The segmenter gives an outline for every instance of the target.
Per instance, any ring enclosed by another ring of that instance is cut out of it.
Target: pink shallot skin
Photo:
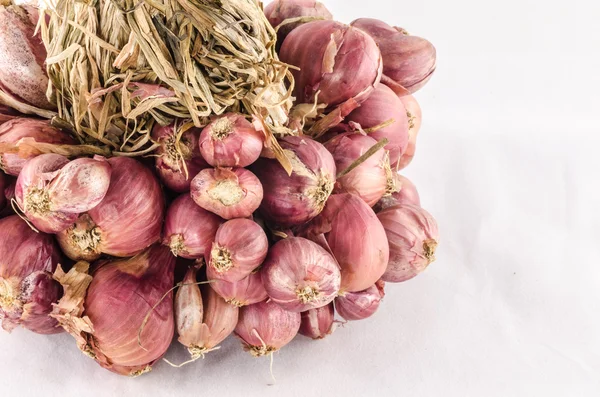
[[[56,144],[75,144],[76,142],[69,134],[51,126],[49,121],[21,117],[17,117],[3,123],[0,127],[0,168],[4,170],[7,174],[14,176],[18,176],[26,162],[38,154],[32,152],[26,153],[12,153],[8,152],[9,146],[15,146],[19,140],[26,138],[30,138],[37,142]]]
[[[8,184],[7,176],[1,171],[0,172],[0,214],[5,207],[7,202],[5,190]]]
[[[114,372],[125,375],[132,375],[141,368],[149,367],[164,354],[171,343],[174,332],[173,293],[169,292],[164,300],[158,303],[173,285],[174,277],[175,258],[166,247],[155,245],[142,253],[132,258],[115,260],[96,264],[86,298],[84,315],[89,317],[93,325],[93,337],[89,341],[89,347],[96,357],[96,361],[102,366]],[[138,332],[149,312],[150,316],[140,335],[141,347],[138,342]]]
[[[436,66],[436,51],[434,46],[428,41],[420,37],[408,35],[405,30],[391,26],[377,19],[362,18],[352,21],[351,25],[368,33],[375,41],[380,49],[383,60],[383,82],[390,85],[396,85],[413,93],[417,91],[426,84],[434,73]]]
[[[403,103],[400,99],[390,88],[383,84],[379,84],[362,105],[347,116],[344,122],[350,124],[354,123],[359,124],[362,129],[368,129],[375,128],[375,131],[369,131],[368,136],[377,141],[387,138],[389,142],[385,147],[389,154],[389,161],[392,167],[394,167],[405,151],[408,145],[409,139],[409,121],[405,107]],[[377,128],[389,122],[392,124],[385,125],[383,128]]]
[[[13,109],[9,107],[2,104],[0,104],[0,125],[1,125],[7,122],[20,116],[20,113]]]
[[[155,125],[152,134],[152,138],[161,144],[157,151],[157,155],[155,165],[162,182],[170,189],[176,192],[181,193],[188,192],[193,178],[201,170],[210,167],[202,157],[198,145],[199,136],[201,131],[197,128],[191,128],[182,134],[178,143],[176,139],[177,130],[182,127],[175,123],[165,126]]]
[[[377,215],[385,230],[389,242],[390,252],[390,258],[388,266],[381,280],[388,282],[403,282],[416,276],[426,269],[430,263],[435,260],[435,252],[439,239],[438,225],[434,218],[425,210],[417,206],[409,204],[401,204],[383,210]]]
[[[307,239],[299,237],[290,237],[280,241],[270,248],[269,254],[262,270],[262,279],[266,290],[272,300],[287,310],[297,312],[302,312],[307,310],[324,306],[331,302],[338,294],[340,290],[341,274],[335,259],[324,249],[317,244]]]
[[[211,279],[210,286],[228,303],[234,306],[239,307],[245,306],[263,301],[267,299],[268,295],[262,280],[262,270],[258,270],[253,272],[249,275],[241,280],[233,282],[217,279]]]
[[[336,298],[335,303],[335,308],[338,314],[344,319],[349,321],[365,319],[372,316],[377,311],[384,296],[384,282],[380,280],[375,284],[364,291],[354,292],[349,292]]]
[[[61,259],[61,254],[51,235],[34,231],[18,216],[14,215],[0,220],[0,317],[4,329],[9,332],[20,325],[34,332],[42,334],[55,334],[63,331],[56,320],[47,315],[52,312],[53,306],[64,293],[59,283],[52,279],[52,275]]]
[[[274,302],[268,300],[241,308],[238,323],[235,329],[235,334],[243,341],[245,349],[253,355],[257,357],[271,354],[280,349],[291,341],[298,333],[301,323],[301,317],[300,313],[292,312],[287,311]]]
[[[272,27],[276,28],[287,19],[303,17],[312,17],[329,20],[333,19],[332,15],[323,4],[315,0],[274,0],[265,7],[264,13]],[[298,22],[290,23],[280,27],[277,32],[277,49],[279,50],[283,42],[289,33],[304,22]]]
[[[412,94],[399,97],[405,106],[409,122],[409,138],[406,150],[402,155],[397,165],[397,169],[401,170],[407,167],[413,160],[416,150],[417,137],[421,127],[422,121],[422,112],[420,106]]]
[[[289,136],[280,140],[280,145],[292,160],[292,173],[290,177],[277,160],[263,158],[259,159],[252,168],[263,185],[264,196],[260,206],[260,212],[266,221],[280,227],[287,228],[305,223],[319,214],[322,210],[332,190],[336,176],[336,166],[332,155],[323,145],[311,139],[303,137]]]
[[[326,105],[331,109],[349,102],[355,103],[354,107],[365,101],[379,83],[382,73],[382,61],[379,49],[373,39],[361,30],[335,21],[321,20],[303,24],[295,29],[288,35],[283,43],[279,54],[282,61],[297,66],[301,70],[292,70],[295,81],[294,95],[300,103],[313,103],[318,91],[318,102]]]
[[[37,7],[11,5],[9,6],[0,6],[0,90],[22,103],[44,109],[52,110],[57,108],[47,100],[46,93],[49,82],[45,70],[46,50],[39,34],[35,36],[35,31],[38,14]]]
[[[322,339],[331,334],[335,330],[334,313],[334,302],[322,307],[309,310],[301,313],[301,325],[299,333],[313,339]]]
[[[420,206],[420,197],[416,187],[409,179],[395,172],[393,176],[394,180],[394,187],[392,192],[388,195],[383,197],[373,208],[376,213],[399,204],[411,204],[416,206]]]
[[[199,147],[203,157],[210,165],[217,167],[246,167],[255,162],[259,157],[262,151],[264,144],[264,134],[254,128],[253,124],[248,121],[242,114],[229,113],[215,119],[202,130],[199,141]]]
[[[167,211],[163,232],[163,236],[162,243],[170,248],[173,254],[188,259],[201,259],[209,257],[211,248],[213,242],[218,228],[224,221],[213,213],[198,206],[193,200],[189,194],[183,194],[172,202]]]
[[[334,193],[353,193],[361,197],[369,206],[373,206],[382,198],[386,191],[389,169],[389,163],[385,151],[380,149],[357,167],[345,175],[337,178],[334,190]],[[336,168],[341,171],[347,168],[362,155],[372,147],[377,144],[376,140],[367,135],[351,132],[338,135],[325,143],[325,147],[331,152],[336,162]]]

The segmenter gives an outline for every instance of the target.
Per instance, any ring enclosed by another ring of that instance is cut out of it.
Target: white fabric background
[[[324,0],[336,17],[346,23],[360,16],[379,17],[431,40],[438,48],[438,70],[428,86],[417,94],[425,114],[416,159],[405,173],[418,185],[424,206],[437,217],[443,234],[436,261],[425,273],[412,281],[387,287],[385,302],[374,318],[346,325],[324,341],[313,342],[301,336],[275,356],[276,385],[270,386],[268,359],[255,359],[241,351],[239,342],[233,337],[203,361],[178,370],[159,363],[151,373],[135,380],[122,378],[105,371],[78,352],[69,335],[44,337],[17,330],[11,335],[0,333],[0,374],[2,395],[38,396],[228,395],[263,396],[600,396],[600,210],[600,188],[598,184],[600,132],[600,49],[599,8],[597,1],[506,0],[501,2],[466,0],[384,1]],[[171,360],[183,360],[183,350],[176,346],[167,355]]]

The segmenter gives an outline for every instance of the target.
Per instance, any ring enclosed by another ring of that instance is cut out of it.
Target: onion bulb
[[[242,307],[263,301],[267,299],[268,295],[264,287],[261,274],[263,271],[259,269],[254,271],[249,275],[241,280],[233,282],[217,279],[211,279],[210,286],[228,303],[237,307]]]
[[[301,237],[291,237],[277,242],[270,250],[262,272],[262,277],[265,288],[270,298],[285,309],[291,311],[300,312],[324,306],[331,302],[338,294],[340,287],[341,277],[339,268],[333,257],[324,249],[316,243]]]
[[[322,307],[309,310],[301,313],[301,325],[299,333],[313,339],[322,339],[331,334],[335,330],[334,313],[334,302]]]
[[[374,285],[363,291],[346,293],[340,296],[335,299],[335,308],[338,314],[344,319],[349,321],[365,319],[373,315],[379,307],[380,303],[384,296],[384,282],[380,280]]]
[[[208,167],[208,165],[201,156],[198,146],[198,141],[200,133],[199,129],[193,127],[188,129],[176,122],[166,126],[156,125],[153,131],[152,136],[160,145],[156,152],[157,155],[155,165],[162,182],[171,190],[181,193],[189,191],[192,178],[203,169]]]
[[[51,235],[35,232],[20,218],[15,215],[0,220],[0,318],[4,329],[9,332],[20,325],[34,332],[42,334],[52,334],[62,332],[62,328],[58,327],[58,322],[49,316],[52,310],[52,305],[57,302],[62,295],[63,291],[61,286],[51,277],[60,259],[60,252]]]
[[[369,130],[369,136],[376,141],[387,138],[389,142],[385,147],[385,150],[389,151],[389,161],[392,166],[396,165],[407,147],[409,139],[409,119],[403,103],[400,99],[390,88],[383,84],[379,84],[363,104],[347,116],[344,122],[359,124],[362,129]]]
[[[171,343],[174,332],[173,295],[170,291],[174,281],[175,258],[166,247],[155,245],[133,258],[99,262],[95,264],[92,276],[87,275],[89,265],[85,262],[79,262],[66,274],[59,268],[55,276],[65,288],[65,295],[55,307],[52,315],[76,340],[78,346],[84,353],[93,358],[104,368],[121,375],[137,376],[149,371],[154,363],[162,357]]]
[[[260,207],[260,212],[267,221],[282,227],[289,227],[303,224],[318,215],[322,210],[333,189],[336,175],[336,169],[335,162],[332,156],[323,145],[308,138],[291,136],[280,139],[280,144],[292,165],[292,174],[288,175],[276,160],[261,158],[255,165],[253,169],[263,185],[264,197]]]
[[[13,149],[21,139],[30,138],[39,143],[60,144],[75,144],[74,139],[66,133],[56,128],[52,127],[48,121],[26,118],[14,118],[0,126],[0,168],[4,170],[8,175],[18,176],[26,162],[37,155],[32,152],[24,153],[22,152],[14,153],[9,149]]]
[[[351,25],[368,33],[375,41],[380,49],[383,60],[383,72],[384,76],[382,80],[385,84],[396,85],[400,89],[406,89],[412,94],[422,87],[432,76],[436,67],[436,51],[434,46],[428,41],[422,38],[410,35],[403,29],[391,26],[377,19],[361,18],[352,22]]]
[[[70,227],[56,236],[66,255],[75,260],[84,260],[91,261],[97,259],[102,253],[118,257],[127,257],[135,255],[151,245],[159,241],[165,212],[165,200],[159,182],[150,170],[134,159],[125,157],[112,157],[108,161],[112,168],[110,186],[106,195],[100,204],[71,223]]]
[[[208,258],[218,228],[223,220],[213,213],[198,206],[188,194],[183,194],[173,201],[167,211],[163,233],[163,244],[169,247],[174,255],[189,259],[197,259]]]
[[[245,167],[255,162],[261,154],[263,147],[264,137],[263,133],[256,130],[253,125],[241,114],[229,113],[219,117],[206,126],[201,132],[199,145],[201,154],[210,165],[217,167]]]
[[[385,209],[377,215],[385,230],[389,242],[390,258],[388,266],[382,279],[388,282],[401,282],[411,279],[423,271],[429,264],[435,260],[435,251],[438,245],[439,237],[437,222],[428,212],[417,206],[409,204],[402,204]]]
[[[191,267],[187,272],[175,298],[175,319],[179,342],[188,348],[192,360],[198,359],[215,348],[233,332],[238,320],[239,309],[227,303],[214,291],[210,288],[200,289],[196,282],[197,269]]]
[[[388,181],[388,176],[391,171],[388,159],[384,150],[379,150],[369,157],[362,163],[345,175],[338,178],[335,185],[334,193],[353,193],[359,196],[371,207],[380,200],[386,192],[386,188]],[[359,133],[347,133],[335,136],[324,145],[331,152],[336,163],[336,168],[341,171],[347,168],[378,142],[366,135]]]
[[[225,222],[218,228],[208,261],[207,270],[207,277],[210,279],[221,279],[231,282],[239,281],[246,277],[262,264],[267,254],[268,248],[268,240],[266,235],[262,228],[252,220],[246,219],[236,219]]]
[[[416,206],[420,206],[420,198],[415,185],[407,178],[397,173],[393,173],[393,179],[392,184],[388,186],[388,190],[383,198],[373,207],[375,212],[379,212],[390,207],[401,204],[411,204]]]
[[[27,162],[17,180],[15,191],[16,200],[19,207],[34,226],[42,232],[51,233],[58,233],[68,228],[77,218],[78,214],[93,209],[102,201],[108,190],[111,176],[111,166],[104,158],[96,156],[92,159],[88,158],[79,158],[70,162],[66,157],[54,154],[43,154]]]
[[[7,176],[4,173],[0,171],[0,213],[5,207],[7,202],[5,190],[8,184]]]
[[[301,322],[301,314],[287,311],[273,301],[265,301],[241,308],[238,323],[235,329],[235,333],[243,342],[245,350],[257,357],[269,355],[280,349],[291,341],[297,334],[299,330]]]
[[[285,20],[298,19],[304,17],[310,22],[310,18],[332,20],[332,15],[323,4],[315,0],[275,0],[268,4],[264,9],[264,13],[273,28],[278,28],[277,33],[278,50],[285,39],[290,32],[305,22],[298,20],[295,22]],[[282,22],[287,22],[283,25],[279,26]]]
[[[191,196],[199,206],[220,216],[221,218],[228,219],[249,217],[259,206],[263,197],[263,187],[257,177],[251,172],[243,168],[218,168],[216,169],[206,169],[202,171],[192,180],[191,189]]]
[[[299,103],[314,103],[318,92],[318,102],[334,108],[346,103],[352,103],[354,107],[366,100],[380,81],[382,70],[382,62],[380,52],[374,40],[363,31],[335,21],[323,20],[306,23],[296,28],[286,37],[279,53],[281,61],[299,67],[292,71],[295,81],[294,95]]]
[[[1,125],[11,120],[20,116],[20,113],[13,109],[0,103],[0,125]]]
[[[323,212],[309,225],[302,232],[312,239],[323,234],[330,249],[341,268],[341,283],[340,294],[364,290],[375,283],[385,273],[389,257],[389,248],[384,228],[371,208],[361,199],[357,196],[345,193],[332,195],[329,200]]]
[[[422,111],[416,99],[411,94],[400,97],[406,109],[409,122],[409,136],[407,148],[400,158],[397,169],[403,169],[409,165],[414,157],[416,150],[416,144],[418,133],[419,133],[422,121]]]

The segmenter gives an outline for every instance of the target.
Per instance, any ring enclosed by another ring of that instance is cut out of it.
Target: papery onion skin
[[[5,190],[7,186],[7,179],[6,175],[2,172],[0,170],[0,211],[1,211],[5,208],[6,204],[7,203]]]
[[[374,284],[385,273],[389,257],[389,247],[384,228],[371,208],[361,199],[355,195],[345,193],[332,195],[322,213],[308,225],[303,233],[309,237],[324,234],[325,238],[341,269],[341,284],[340,293],[361,291]]]
[[[208,258],[218,228],[222,224],[223,220],[213,213],[198,206],[188,194],[183,194],[174,200],[168,208],[165,220],[162,243],[170,248],[173,254],[188,259],[197,259]]]
[[[264,197],[260,207],[260,212],[267,221],[284,228],[303,224],[318,215],[322,210],[333,189],[336,175],[336,167],[333,157],[322,144],[308,138],[291,136],[280,139],[280,144],[287,156],[291,160],[293,169],[290,177],[276,160],[260,158],[252,168],[262,183],[264,191]]]
[[[334,193],[353,193],[359,196],[371,207],[380,200],[386,192],[386,188],[390,167],[388,159],[384,150],[379,150],[372,155],[357,167],[342,177],[337,178],[334,190]],[[349,167],[351,164],[372,147],[377,144],[377,141],[369,136],[358,133],[345,133],[337,136],[325,143],[325,146],[332,154],[336,163],[336,168],[341,171]]]
[[[375,128],[393,119],[393,123],[384,127],[368,133],[368,135],[376,141],[387,138],[389,142],[385,147],[385,150],[389,151],[389,160],[392,167],[398,162],[407,147],[409,139],[409,121],[406,110],[403,103],[398,97],[390,88],[383,84],[379,84],[367,99],[363,102],[361,106],[348,115],[345,120],[346,123],[352,122],[359,124],[364,129],[368,129]]]
[[[118,257],[129,257],[137,254],[156,242],[160,240],[162,227],[165,211],[165,199],[159,183],[157,179],[150,170],[134,159],[123,157],[113,157],[108,160],[112,168],[110,187],[102,202],[87,213],[92,222],[79,222],[76,226],[73,219],[71,227],[57,236],[62,248],[72,259],[77,260],[85,259],[90,260],[97,259],[102,253]]]
[[[299,333],[303,335],[317,340],[322,339],[331,334],[335,330],[334,315],[334,302],[322,307],[309,310],[301,313],[301,325]]]
[[[49,121],[28,118],[18,117],[4,123],[0,126],[0,148],[5,144],[16,144],[21,138],[32,138],[37,142],[41,142],[55,144],[75,144],[76,142],[69,134],[51,126]],[[29,153],[26,157],[23,153],[9,153],[0,151],[0,168],[4,170],[8,175],[18,176],[26,162],[37,155],[33,153]]]
[[[329,108],[336,107],[350,101],[356,104],[362,103],[371,93],[380,80],[382,73],[382,62],[379,50],[374,40],[363,31],[335,21],[324,20],[306,23],[296,28],[288,35],[283,43],[279,54],[282,61],[300,68],[300,70],[292,70],[295,81],[294,95],[299,103],[314,103],[316,94],[319,90],[318,103],[327,104]]]
[[[355,292],[349,292],[336,298],[335,301],[335,309],[340,316],[346,320],[351,321],[365,319],[372,316],[378,309],[381,301],[385,295],[384,288],[385,283],[380,280],[374,285],[363,291]]]
[[[49,102],[46,96],[46,91],[48,87],[48,79],[45,69],[46,50],[42,42],[40,34],[35,35],[35,31],[38,14],[36,7],[11,5],[6,7],[0,5],[0,90],[19,101],[39,108],[52,110],[56,107]]]
[[[240,316],[234,333],[243,341],[245,350],[246,350],[256,357],[269,355],[280,349],[291,341],[297,334],[299,330],[301,322],[301,314],[287,311],[271,300],[258,303],[244,307],[240,311]]]
[[[314,0],[275,0],[268,4],[264,9],[264,13],[272,27],[276,28],[287,19],[303,17],[312,17],[329,20],[333,19],[332,15],[323,4]],[[278,30],[277,38],[278,50],[281,45],[289,33],[304,22],[299,21],[281,26]]]
[[[217,231],[214,242],[212,246],[207,266],[207,277],[210,279],[220,279],[231,282],[239,281],[246,277],[262,264],[267,254],[269,246],[267,236],[263,230],[258,224],[251,220],[247,219],[234,219],[224,223]]]
[[[13,109],[0,103],[0,125],[1,125],[20,116],[21,116],[20,113]]]
[[[68,159],[63,156],[55,154],[44,154],[32,159],[28,161],[19,175],[15,188],[15,197],[17,204],[22,210],[28,219],[39,231],[47,233],[57,233],[65,229],[77,219],[77,213],[67,213],[59,211],[54,211],[51,207],[51,201],[49,195],[46,190],[49,182],[56,174],[61,169],[68,163]]]
[[[190,268],[183,281],[183,285],[179,288],[175,300],[175,316],[180,343],[187,347],[193,359],[201,357],[224,340],[233,332],[238,320],[239,308],[228,304],[214,291],[210,288],[203,288],[202,292],[198,285],[191,285],[196,283],[196,269]]]
[[[153,309],[153,307],[173,285],[175,258],[166,247],[156,245],[131,259],[122,259],[100,264],[92,273],[93,279],[87,292],[84,315],[88,316],[92,323],[94,331],[89,341],[89,349],[96,355],[96,359],[101,366],[122,375],[133,375],[141,368],[149,367],[165,353],[171,342],[174,332],[173,295],[170,291],[166,298]],[[145,316],[152,312],[140,335],[141,347],[138,343],[138,332],[143,323]]]
[[[263,283],[261,274],[263,270],[259,270],[252,273],[241,280],[234,282],[230,282],[218,279],[211,279],[210,285],[227,303],[237,307],[241,307],[261,302],[267,299],[268,295]]]
[[[397,173],[393,173],[393,183],[387,195],[382,198],[373,208],[376,213],[393,206],[401,204],[411,204],[416,206],[420,206],[420,197],[415,185],[407,178]]]
[[[189,192],[191,181],[196,174],[210,165],[202,158],[198,145],[200,130],[193,127],[182,133],[180,141],[177,143],[176,135],[182,126],[176,123],[173,123],[167,126],[156,125],[153,131],[152,136],[154,140],[160,143],[160,145],[156,152],[157,155],[155,165],[162,182],[170,189],[176,192],[180,193]]]
[[[277,242],[270,250],[262,271],[262,280],[270,298],[285,309],[291,311],[300,312],[324,306],[331,302],[337,295],[340,289],[341,275],[337,264],[331,255],[317,244],[307,239],[299,237],[291,237]]]
[[[422,120],[422,112],[420,106],[412,94],[399,97],[405,106],[409,122],[409,138],[406,150],[401,157],[398,164],[398,169],[405,169],[412,161],[416,151],[416,143],[419,131],[420,131]]]
[[[385,209],[377,215],[385,230],[388,238],[390,250],[390,258],[388,266],[382,280],[389,282],[403,282],[416,276],[424,270],[429,264],[435,260],[435,252],[439,239],[438,225],[434,218],[426,211],[420,207],[408,204],[402,204]]]
[[[212,212],[225,219],[243,218],[248,217],[258,208],[263,198],[263,186],[257,177],[251,172],[243,168],[218,168],[216,169],[207,169],[203,170],[192,180],[191,189],[191,196],[200,207]]]
[[[403,29],[393,27],[377,19],[361,18],[352,22],[351,25],[368,33],[375,41],[380,49],[383,60],[383,71],[384,77],[381,81],[387,84],[396,84],[412,93],[420,89],[432,76],[436,67],[436,51],[434,46],[428,41],[420,37],[408,35]]]
[[[200,151],[205,160],[211,165],[217,167],[245,167],[255,162],[261,154],[264,144],[264,135],[255,129],[253,125],[241,114],[229,113],[216,119],[206,126],[202,131],[199,142]]]
[[[52,275],[61,257],[60,252],[51,235],[35,232],[21,219],[15,215],[0,220],[0,318],[4,329],[9,332],[20,325],[34,332],[42,334],[54,334],[64,331],[58,325],[58,321],[48,316],[52,311],[52,305],[57,302],[62,295],[63,291],[59,283],[53,280]]]

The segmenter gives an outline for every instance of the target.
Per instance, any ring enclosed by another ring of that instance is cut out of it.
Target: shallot
[[[225,222],[218,229],[210,253],[207,266],[207,277],[210,279],[221,279],[231,282],[239,281],[246,277],[262,264],[267,254],[268,248],[268,240],[266,235],[262,228],[252,220],[246,219],[236,219]]]
[[[336,175],[336,169],[335,162],[332,156],[322,144],[305,137],[290,136],[280,140],[280,144],[292,165],[292,172],[289,176],[276,160],[261,158],[252,168],[262,183],[264,190],[264,197],[260,207],[260,212],[267,221],[282,227],[288,227],[303,224],[318,215],[323,209],[333,189]]]
[[[18,176],[27,161],[36,156],[35,152],[29,151],[25,152],[21,151],[16,153],[12,151],[18,150],[19,141],[28,139],[40,143],[57,144],[74,144],[75,140],[68,134],[56,128],[52,127],[48,121],[19,117],[6,122],[0,126],[0,168],[4,170],[8,175]]]
[[[104,158],[96,156],[92,159],[88,158],[79,158],[70,162],[64,156],[53,154],[43,154],[27,162],[23,168],[18,178],[15,190],[16,202],[32,224],[41,231],[48,233],[58,233],[68,228],[77,218],[78,214],[91,210],[101,202],[108,191],[111,175],[111,166]]]
[[[137,376],[151,370],[152,365],[164,355],[172,340],[174,332],[173,297],[171,290],[174,280],[175,258],[167,247],[156,245],[132,258],[100,262],[95,264],[91,277],[87,273],[89,265],[85,262],[79,262],[66,274],[59,268],[55,276],[65,288],[65,295],[55,307],[52,315],[75,339],[79,348],[86,354],[96,360],[103,367],[120,375]]]
[[[385,230],[389,242],[390,260],[382,279],[388,282],[400,282],[408,280],[416,276],[424,270],[429,264],[435,260],[435,251],[438,245],[439,235],[437,223],[433,217],[425,210],[417,206],[409,204],[401,204],[383,210],[377,215]]]
[[[0,103],[0,125],[4,124],[4,123],[20,116],[20,113],[13,109]]]
[[[393,180],[387,191],[385,196],[373,207],[375,212],[379,212],[390,207],[400,204],[411,204],[416,206],[420,206],[420,198],[415,185],[407,178],[397,173],[393,173]]]
[[[0,90],[3,94],[0,98],[0,102],[24,112],[31,113],[30,106],[45,109],[55,109],[54,105],[49,102],[46,95],[49,83],[45,68],[46,50],[40,36],[35,34],[35,30],[38,17],[37,7],[29,6],[20,6],[14,5],[4,6],[0,5]]]
[[[348,292],[340,296],[335,299],[335,308],[338,314],[343,318],[348,321],[365,319],[373,315],[379,307],[380,303],[384,296],[384,282],[380,280],[377,283],[363,291],[355,292]]]
[[[300,312],[324,306],[331,302],[337,295],[340,289],[341,276],[339,268],[333,257],[324,249],[312,241],[299,237],[291,237],[277,242],[270,250],[262,272],[262,277],[265,288],[270,298],[285,309],[291,311]]]
[[[153,130],[152,136],[160,145],[156,152],[157,155],[155,165],[162,181],[169,189],[181,193],[189,191],[192,178],[203,169],[208,167],[208,165],[201,155],[198,145],[200,130],[195,128],[184,129],[184,125],[175,122],[167,126],[163,126],[157,125]]]
[[[420,107],[414,96],[410,95],[400,96],[400,99],[405,106],[409,122],[409,131],[408,138],[409,136],[407,147],[400,159],[397,168],[402,169],[408,166],[414,157],[416,149],[416,144],[418,133],[419,133],[422,121],[422,112]]]
[[[411,94],[424,86],[434,73],[436,66],[436,51],[434,46],[428,41],[422,38],[410,35],[403,29],[391,26],[379,20],[367,18],[362,18],[352,21],[351,25],[368,33],[375,41],[380,49],[383,60],[383,82],[399,90],[408,90]]]
[[[390,171],[390,166],[388,158],[384,150],[379,150],[369,157],[363,162],[351,171],[337,179],[333,193],[353,193],[359,196],[371,207],[380,200],[386,192],[386,188]],[[333,155],[338,170],[345,170],[361,156],[377,143],[374,139],[366,135],[359,133],[347,133],[338,135],[326,143],[325,146]]]
[[[5,188],[7,187],[7,179],[6,175],[2,172],[0,170],[0,212],[4,209],[7,201],[6,198]]]
[[[81,215],[77,221],[73,220],[69,228],[57,235],[57,239],[66,255],[75,260],[85,259],[89,261],[97,259],[102,253],[119,257],[126,257],[135,255],[151,245],[159,241],[165,212],[165,200],[159,182],[150,170],[134,159],[123,157],[112,157],[108,161],[112,168],[109,190],[101,203],[85,214]]]
[[[227,219],[249,217],[259,206],[263,197],[263,186],[257,177],[251,172],[243,168],[217,168],[203,170],[192,180],[191,189],[191,196],[199,206],[218,215],[222,218]]]
[[[162,243],[169,247],[174,255],[189,259],[200,259],[209,257],[212,244],[214,240],[217,230],[223,221],[217,215],[198,206],[189,195],[183,194],[173,201],[167,211],[163,233]]]
[[[357,124],[363,129],[370,130],[368,135],[376,141],[387,138],[389,142],[385,147],[385,150],[389,151],[389,161],[392,166],[396,165],[407,147],[409,139],[409,121],[405,107],[403,103],[393,91],[384,84],[379,84],[363,104],[346,117],[345,122]]]
[[[381,79],[382,63],[380,52],[374,40],[363,31],[335,21],[323,20],[310,22],[297,27],[288,35],[283,43],[279,54],[281,60],[299,68],[292,71],[295,81],[294,95],[299,103],[314,103],[316,97],[319,103],[326,104],[330,109],[344,104],[350,110],[355,108],[369,96]]]
[[[52,305],[58,301],[62,295],[63,291],[61,286],[51,277],[61,257],[60,252],[51,235],[35,232],[20,218],[15,215],[0,220],[0,318],[3,328],[9,332],[20,325],[34,332],[42,334],[52,334],[62,332],[62,328],[58,327],[58,322],[49,316],[52,310]]]
[[[257,357],[269,355],[280,349],[291,341],[297,334],[299,330],[301,322],[301,317],[300,313],[292,312],[287,311],[273,301],[264,301],[241,308],[238,323],[235,329],[235,333],[243,342],[245,350]]]
[[[312,239],[323,234],[327,244],[341,268],[341,283],[340,294],[364,290],[375,283],[385,273],[389,257],[389,247],[384,228],[371,208],[361,199],[355,195],[345,193],[332,195],[328,201],[324,211],[308,225],[304,229],[303,233]]]
[[[334,302],[322,307],[311,309],[301,313],[301,324],[299,333],[313,339],[322,339],[331,334],[335,330],[334,313]]]
[[[188,348],[192,360],[198,359],[215,348],[233,332],[238,320],[239,309],[227,303],[214,291],[210,288],[200,289],[196,282],[197,269],[189,268],[175,298],[175,318],[179,342]]]
[[[277,29],[277,37],[278,49],[290,32],[302,24],[313,19],[321,19],[332,20],[332,15],[323,4],[315,0],[275,0],[268,4],[264,10],[265,15],[273,27]]]
[[[264,137],[263,133],[256,130],[252,124],[242,114],[228,113],[214,120],[203,129],[200,138],[199,145],[201,154],[210,165],[218,167],[245,167],[255,162],[262,152],[264,141]]]
[[[266,300],[268,295],[263,283],[261,274],[263,270],[256,270],[240,281],[230,282],[219,279],[212,279],[210,285],[226,302],[234,306],[239,307],[246,306]]]

